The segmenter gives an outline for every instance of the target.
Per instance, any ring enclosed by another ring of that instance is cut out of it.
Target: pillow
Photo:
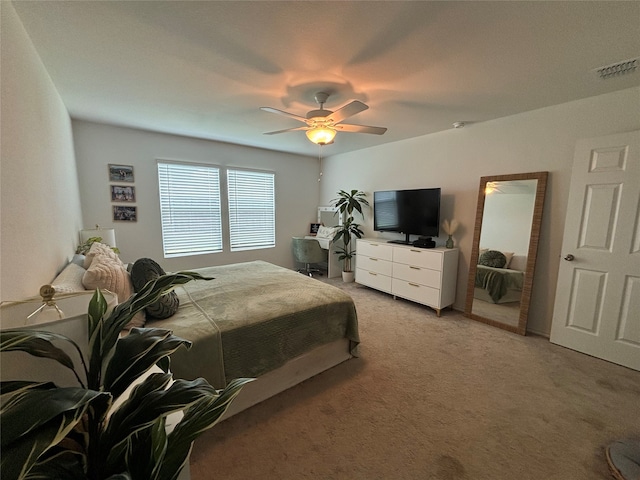
[[[501,251],[501,253],[505,256],[506,262],[504,267],[502,268],[510,268],[510,264],[512,259],[514,255],[514,252]]]
[[[82,282],[85,288],[90,289],[94,289],[98,288],[108,290],[117,295],[118,303],[126,301],[134,292],[130,276],[125,267],[114,252],[113,256],[102,254],[94,254],[91,258],[91,264],[84,274]],[[124,328],[129,329],[133,327],[143,327],[145,322],[145,317],[144,312],[138,312],[133,318]]]
[[[508,268],[519,271],[526,271],[527,257],[526,255],[514,255],[509,263],[509,267]]]
[[[58,274],[51,284],[57,293],[71,293],[81,291],[86,291],[82,281],[86,270],[75,263],[70,263]]]
[[[500,252],[505,256],[506,260],[504,267],[498,267],[501,268],[510,268],[510,262],[514,255],[514,252],[498,251]],[[494,250],[495,249],[481,247],[479,250],[479,257],[481,257],[483,253],[484,253],[490,250]]]
[[[134,290],[138,292],[150,281],[157,279],[160,276],[165,274],[165,271],[153,260],[149,258],[141,258],[134,263],[131,269],[131,274]],[[146,307],[146,313],[151,317],[158,319],[165,319],[175,314],[179,306],[179,300],[175,291],[170,291],[160,297],[158,301]]]
[[[506,264],[506,259],[505,255],[501,252],[494,250],[489,250],[480,255],[478,260],[478,264],[490,267],[499,268],[504,268]]]
[[[335,235],[336,230],[337,231],[338,227],[332,227],[320,226],[318,229],[316,236],[319,237],[324,238],[328,238],[332,239]]]
[[[93,260],[97,255],[105,255],[111,259],[116,260],[120,262],[118,255],[107,245],[98,242],[94,242],[91,246],[90,250],[86,254],[84,262],[84,268],[87,269],[90,267]],[[119,301],[123,301],[122,299]]]
[[[74,254],[73,258],[72,258],[71,262],[76,264],[84,268],[84,263],[86,258],[85,255],[79,254]]]

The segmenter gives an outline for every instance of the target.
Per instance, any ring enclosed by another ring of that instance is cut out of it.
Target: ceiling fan
[[[324,105],[330,94],[323,92],[317,92],[314,98],[319,105],[319,109],[309,111],[305,117],[269,107],[261,107],[261,110],[268,112],[286,116],[305,123],[305,126],[269,132],[264,133],[270,135],[296,131],[305,131],[307,137],[314,143],[321,145],[326,145],[332,143],[337,132],[362,133],[381,135],[385,133],[388,128],[360,125],[347,124],[341,123],[346,119],[369,108],[366,104],[356,100],[349,103],[335,111],[328,110],[324,109]]]

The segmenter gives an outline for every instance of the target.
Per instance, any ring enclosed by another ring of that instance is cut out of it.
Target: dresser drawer
[[[392,294],[410,300],[431,306],[435,308],[441,308],[439,303],[440,290],[438,289],[394,278],[392,281]]]
[[[356,255],[356,267],[359,268],[388,276],[392,276],[392,262],[385,260],[380,259],[373,257],[364,256],[361,252],[360,254]]]
[[[365,285],[391,294],[391,277],[366,270],[357,267],[356,272],[356,277],[355,281],[360,284]]]
[[[403,264],[393,263],[392,277],[409,282],[415,283],[439,289],[441,282],[441,272],[439,271],[426,268]]]
[[[393,254],[393,247],[385,243],[372,242],[368,241],[357,241],[357,246],[356,250],[358,255],[362,255],[383,260],[391,261]]]
[[[433,270],[442,270],[442,263],[443,253],[436,251],[430,251],[429,249],[407,248],[399,248],[393,248],[393,262],[421,267],[429,268]]]

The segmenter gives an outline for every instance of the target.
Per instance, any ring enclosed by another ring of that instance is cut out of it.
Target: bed
[[[520,301],[528,256],[515,254],[511,252],[498,251],[481,247],[476,273],[475,281],[474,298],[487,302],[497,304],[516,302]],[[499,259],[500,255],[505,256],[501,261],[497,261],[494,265],[493,260]]]
[[[261,261],[195,269],[198,273],[215,279],[210,281],[193,281],[176,289],[180,304],[178,311],[168,319],[147,321],[146,326],[172,330],[175,335],[193,342],[191,350],[180,349],[171,356],[171,368],[175,377],[189,379],[203,377],[217,388],[222,388],[230,379],[242,377],[257,377],[255,381],[245,387],[224,417],[229,416],[357,355],[359,340],[356,310],[352,299],[340,289],[290,270]]]
[[[504,303],[516,302],[520,301],[521,293],[524,277],[524,272],[518,270],[485,266],[478,264],[476,272],[474,297],[481,300],[497,304]]]

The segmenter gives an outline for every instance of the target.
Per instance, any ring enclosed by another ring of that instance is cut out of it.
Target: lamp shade
[[[310,141],[317,144],[324,145],[328,144],[332,142],[336,134],[336,130],[325,126],[321,126],[310,129],[306,131],[306,135]]]
[[[97,224],[95,229],[84,229],[80,231],[80,243],[82,244],[86,242],[89,238],[96,237],[102,237],[101,243],[105,244],[111,247],[117,247],[116,243],[115,230],[108,228],[102,228]]]

